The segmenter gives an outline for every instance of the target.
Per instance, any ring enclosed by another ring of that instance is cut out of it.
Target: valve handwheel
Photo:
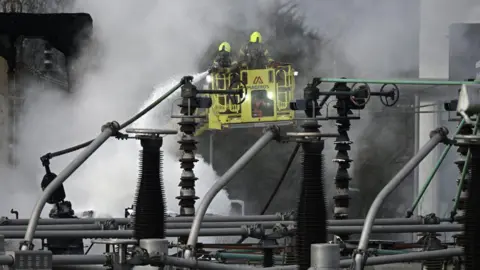
[[[227,95],[227,98],[235,105],[239,105],[243,103],[246,99],[247,93],[247,87],[245,83],[240,79],[238,74],[237,74],[232,77],[232,81],[229,87],[229,89],[233,89],[237,88],[242,91],[242,94],[240,94],[240,99],[239,101],[231,95]]]
[[[369,101],[371,97],[371,89],[369,85],[367,83],[355,83],[351,86],[352,92],[353,90],[353,95],[350,96],[350,99],[355,106],[362,107],[366,105]],[[355,87],[358,84],[359,84],[359,86],[356,90]]]
[[[384,95],[380,95],[380,100],[383,105],[387,107],[391,107],[395,105],[399,100],[399,89],[397,85],[395,84],[384,84],[380,89],[380,93],[385,93]],[[392,85],[393,86],[392,89],[387,92],[385,89],[388,85]]]

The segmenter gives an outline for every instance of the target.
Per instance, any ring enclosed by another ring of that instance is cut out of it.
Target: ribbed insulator
[[[325,203],[325,198],[323,182],[324,180],[324,160],[322,152],[323,148],[323,142],[315,142],[311,143],[302,143],[303,153],[303,163],[302,161],[303,177],[301,187],[301,192],[298,204],[297,213],[296,248],[296,258],[300,270],[307,270],[310,266],[310,252],[311,244],[318,243],[325,243],[327,239],[327,235],[326,231],[327,227],[326,223],[327,215]]]
[[[465,225],[465,247],[466,270],[476,270],[480,269],[480,207],[479,209],[480,201],[480,196],[476,193],[480,191],[480,146],[474,144],[470,149],[472,154],[471,159],[471,180],[469,184],[469,195],[466,202]]]
[[[471,168],[470,164],[468,170],[463,182],[462,192],[458,202],[456,211],[455,220],[459,223],[463,224],[465,221],[465,210],[469,184],[471,176]],[[460,183],[461,177],[469,147],[465,145],[461,145],[457,148],[457,152],[459,156],[455,163],[459,171],[459,176],[457,180],[457,185],[461,184]],[[471,135],[473,132],[473,126],[469,124],[464,124],[460,129],[458,135]],[[462,232],[458,234],[454,234],[453,237],[457,246],[465,246],[465,236]]]
[[[441,240],[437,237],[441,236],[441,234],[433,233],[427,233],[423,234],[423,237],[416,243],[421,245],[424,247],[424,251],[429,251],[440,250],[444,249],[444,245],[443,247]],[[441,259],[435,259],[424,261],[422,264],[422,270],[443,270],[444,259],[439,258]]]
[[[194,169],[195,163],[199,160],[195,158],[196,145],[197,143],[193,135],[184,134],[181,140],[177,142],[180,144],[180,150],[182,151],[182,155],[180,159],[180,166],[183,170],[181,176],[179,185],[181,188],[180,192],[180,196],[175,197],[179,200],[180,212],[180,216],[191,216],[195,214],[195,202],[198,198],[195,194],[195,182],[198,178],[195,176]],[[181,127],[187,127],[185,125]]]
[[[270,267],[274,266],[274,254],[273,249],[264,249],[263,267]]]
[[[443,266],[444,263],[442,259],[438,259],[440,260],[431,260],[423,262],[423,270],[442,270],[444,269]]]
[[[141,140],[143,149],[140,153],[140,174],[135,203],[134,236],[137,239],[160,239],[165,238],[166,207],[162,173],[162,154],[160,150],[161,141],[153,140]]]
[[[349,119],[346,119],[347,115],[345,109],[344,111],[341,106],[336,110],[340,117],[344,118],[336,120],[337,130],[339,135],[334,142],[337,153],[333,160],[338,166],[334,180],[336,189],[336,195],[333,196],[334,208],[333,218],[339,220],[348,219],[348,213],[349,203],[351,198],[349,194],[349,184],[352,179],[349,174],[348,169],[350,168],[350,164],[353,160],[349,156],[348,151],[350,151],[352,142],[349,137],[348,132],[351,125]],[[349,236],[348,234],[340,234],[339,237],[344,240],[348,240]]]

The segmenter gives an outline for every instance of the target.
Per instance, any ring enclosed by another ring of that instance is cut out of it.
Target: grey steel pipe
[[[430,133],[431,138],[405,165],[379,193],[372,204],[367,214],[363,230],[360,239],[358,249],[359,252],[355,255],[355,260],[354,264],[356,270],[363,270],[363,260],[364,252],[366,252],[368,247],[369,238],[374,222],[376,216],[383,203],[387,196],[391,194],[398,186],[418,165],[438,144],[446,138],[448,131],[444,126]]]
[[[133,230],[104,230],[106,231],[98,230],[91,231],[85,230],[77,231],[69,230],[64,231],[36,231],[33,238],[124,238],[133,238]],[[198,232],[200,236],[239,236],[248,235],[249,231],[245,228],[215,228],[211,229],[202,229]],[[190,232],[190,229],[173,229],[166,232],[166,237],[173,237],[188,236]],[[17,239],[21,238],[25,233],[22,231],[0,231],[0,235],[2,235],[6,238]]]
[[[0,265],[13,265],[14,262],[14,258],[12,256],[8,255],[0,255]]]
[[[191,269],[220,270],[227,270],[236,269],[240,270],[261,269],[284,270],[292,270],[297,269],[297,265],[283,266],[277,266],[273,267],[263,268],[252,266],[239,265],[227,264],[221,264],[204,261],[200,261],[193,259],[186,259],[174,257],[166,256],[162,256],[155,258],[155,261],[161,263],[165,265],[170,265],[178,267],[183,267]]]
[[[385,226],[387,225],[372,226],[371,232],[376,233],[396,233],[419,232],[457,232],[463,230],[463,225],[459,224],[441,224],[439,225],[395,225]],[[329,233],[335,234],[348,233],[360,233],[364,230],[364,226],[331,226],[327,228]]]
[[[104,265],[109,261],[105,255],[52,255],[52,262],[53,266],[72,265]],[[10,266],[14,264],[14,258],[9,255],[0,255],[0,265],[8,265]]]
[[[289,225],[295,225],[295,221],[264,221],[262,222],[203,222],[200,226],[200,228],[237,228],[243,226],[262,225],[266,229],[273,228],[276,224]],[[378,233],[379,228],[384,227],[389,227],[398,226],[408,228],[410,228],[409,226],[413,226],[412,228],[420,228],[420,230],[427,228],[426,225],[422,225],[422,220],[409,220],[412,222],[375,222],[376,227]],[[335,230],[335,232],[343,232],[351,230],[357,232],[358,228],[360,228],[360,233],[363,224],[359,222],[351,222],[351,224],[358,224],[348,226],[349,222],[344,222],[347,224],[342,224],[342,222],[336,222],[336,220],[332,220],[332,222],[328,222],[329,231]],[[183,229],[192,227],[191,223],[167,223],[166,225],[168,229]],[[436,227],[438,225],[430,225],[438,229],[443,227]],[[0,231],[3,230],[0,225]],[[450,223],[445,226],[451,225]],[[338,229],[335,227],[340,227]]]
[[[74,224],[70,225],[38,225],[35,229],[41,231],[60,230],[101,230],[102,226],[99,224]],[[1,231],[10,231],[8,230],[16,231],[20,230],[21,231],[25,231],[28,227],[24,225],[8,225],[6,226],[0,226],[0,233],[1,235]]]
[[[35,231],[35,238],[133,238],[133,230],[66,230],[60,231],[49,230],[45,231]],[[418,232],[455,232],[463,230],[463,225],[459,224],[441,224],[439,225],[397,225],[391,226],[381,225],[372,227],[371,231],[375,233],[395,233]],[[237,227],[239,228],[202,228],[199,232],[199,236],[248,236],[249,232],[247,228]],[[341,233],[361,233],[364,227],[360,226],[330,226],[328,229],[328,233],[336,234]],[[175,237],[186,236],[191,233],[190,229],[170,229],[165,232],[168,237]],[[6,238],[13,238],[17,239],[24,235],[24,231],[16,230],[6,231],[0,230],[0,235],[2,235]]]
[[[296,220],[286,219],[279,215],[252,215],[250,216],[205,216],[202,224],[212,223],[231,222],[239,223],[238,225],[246,224],[247,222],[254,223],[269,223],[267,222],[287,224]],[[106,221],[113,220],[119,225],[127,225],[131,220],[127,218],[84,218],[80,219],[68,218],[57,218],[55,219],[41,219],[38,221],[38,225],[76,225],[102,223]],[[420,216],[413,218],[385,218],[375,219],[374,224],[377,225],[406,225],[423,224],[423,220]],[[363,219],[350,219],[346,220],[327,220],[327,223],[332,226],[356,226],[363,225],[365,220]],[[16,226],[27,225],[29,220],[27,219],[11,219],[0,221],[0,229],[6,226]],[[167,220],[167,227],[169,224],[191,224],[193,217],[169,217]],[[442,222],[449,222],[449,219],[441,219]]]
[[[294,221],[272,222],[266,221],[268,222],[209,222],[201,224],[201,228],[238,228],[243,226],[262,225],[264,228],[269,229],[273,228],[276,224],[293,225]],[[68,224],[64,225],[41,225],[37,226],[36,230],[40,231],[63,230],[113,230],[108,228],[104,229],[100,224],[73,224],[69,225]],[[0,235],[2,231],[25,231],[28,226],[20,225],[8,225],[6,226],[0,226]],[[167,223],[166,226],[167,229],[187,229],[191,228],[191,223]]]
[[[74,265],[105,265],[108,261],[107,256],[103,255],[53,255],[53,260],[52,262],[53,266]]]
[[[130,125],[136,121],[158,105],[166,99],[172,94],[179,88],[183,85],[185,81],[185,77],[168,91],[156,100],[150,104],[150,105],[143,109],[138,113],[123,123],[120,127],[120,129],[122,129]],[[201,79],[201,76],[200,78],[197,79]]]
[[[462,248],[451,248],[447,249],[432,251],[412,252],[403,254],[389,255],[374,257],[369,257],[365,262],[365,266],[372,265],[378,265],[395,263],[410,262],[426,260],[441,258],[447,258],[451,257],[462,256],[464,253]],[[343,268],[349,267],[352,263],[352,259],[345,260],[340,260],[340,267]]]
[[[64,169],[57,176],[46,188],[37,202],[31,215],[26,232],[25,231],[24,243],[22,243],[21,250],[29,250],[32,246],[32,242],[40,215],[49,197],[64,183],[66,179],[82,165],[105,141],[109,139],[114,132],[119,128],[119,124],[116,122],[112,122],[112,126],[106,125],[102,132]]]
[[[132,117],[122,124],[115,122],[108,123],[102,127],[102,132],[69,164],[65,167],[47,187],[40,198],[37,202],[31,215],[22,245],[20,250],[27,250],[31,248],[35,230],[42,211],[49,197],[53,194],[55,190],[63,184],[69,176],[75,172],[108,138],[117,131],[122,129],[131,124],[137,120],[159,104],[179,88],[184,83],[185,79],[184,77],[180,82],[151,104]]]
[[[238,159],[236,163],[225,172],[214,184],[208,191],[201,202],[192,224],[187,243],[187,248],[184,253],[184,258],[190,258],[191,255],[196,244],[202,221],[207,211],[207,210],[214,198],[234,177],[238,173],[250,162],[253,157],[257,154],[271,141],[278,136],[279,131],[278,127],[274,126],[267,128],[263,136]]]
[[[57,218],[55,219],[40,219],[38,223],[40,225],[50,225],[73,224],[88,224],[108,221],[113,220],[120,225],[126,225],[132,220],[128,218],[83,218],[79,219],[73,218]],[[280,215],[252,215],[248,216],[205,216],[203,222],[241,222],[246,221],[250,222],[261,221],[281,221],[286,219]],[[0,227],[6,225],[27,225],[30,219],[8,219],[0,221]],[[191,223],[195,217],[188,216],[183,217],[168,217],[166,222],[179,223]]]
[[[242,226],[246,226],[261,225],[266,229],[271,229],[277,224],[287,225],[291,225],[295,224],[294,221],[277,221],[279,222],[271,221],[262,221],[260,222],[205,222],[201,223],[201,229],[208,228],[237,228]],[[190,223],[166,223],[166,229],[182,229],[191,228],[192,224]],[[2,228],[0,225],[0,232]]]

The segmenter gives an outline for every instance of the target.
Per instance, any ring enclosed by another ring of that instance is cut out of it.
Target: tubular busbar
[[[365,265],[376,265],[396,263],[418,261],[449,257],[462,256],[464,252],[462,248],[452,248],[446,249],[433,251],[411,252],[410,253],[391,255],[387,255],[375,257],[370,257],[366,259]],[[352,264],[351,258],[346,260],[340,260],[340,267],[343,268],[347,267]]]
[[[104,126],[102,132],[66,167],[57,176],[47,187],[35,206],[30,218],[23,242],[21,246],[21,250],[27,250],[33,247],[32,242],[35,230],[42,211],[48,199],[58,187],[62,185],[70,175],[74,172],[113,134],[131,124],[159,104],[169,96],[183,84],[184,79],[147,107],[135,115],[124,123],[120,125],[116,122],[113,122]]]
[[[435,175],[438,171],[442,163],[446,157],[452,146],[450,143],[443,151],[439,159],[435,165],[429,176],[424,184],[421,189],[411,208],[407,211],[407,218],[411,217],[427,190]],[[462,120],[459,125],[455,133],[456,136],[460,131],[461,131],[464,124],[464,120]]]
[[[261,268],[254,266],[237,265],[229,264],[222,264],[204,261],[200,261],[193,259],[186,259],[167,256],[162,256],[154,259],[155,262],[160,263],[166,265],[170,265],[180,267],[185,267],[190,269],[221,270],[227,270],[236,269],[241,270],[260,269],[283,270],[297,270],[297,265],[281,266],[277,266],[265,268]]]
[[[104,265],[109,262],[107,256],[103,255],[53,255],[52,262],[53,266],[74,265]],[[9,255],[0,255],[0,265],[6,265],[10,266],[14,264],[14,258]]]
[[[57,231],[51,230],[49,231],[36,231],[34,235],[35,238],[124,238],[133,238],[133,230],[71,230]],[[381,226],[372,226],[371,231],[375,233],[396,233],[419,232],[457,232],[463,230],[463,225],[459,224],[443,224],[439,225],[415,225]],[[248,235],[248,229],[239,227],[237,228],[203,228],[199,230],[199,236],[239,236]],[[327,228],[328,233],[336,234],[341,233],[361,233],[363,226],[331,226]],[[166,237],[174,237],[187,236],[192,231],[189,229],[170,229],[166,231]],[[0,235],[3,235],[6,239],[11,238],[19,239],[23,236],[24,232],[19,230],[7,231],[0,230]]]
[[[378,194],[371,206],[367,214],[364,227],[362,232],[358,248],[358,252],[355,256],[355,260],[354,262],[356,270],[363,270],[363,262],[364,254],[362,253],[367,251],[370,233],[372,228],[375,217],[384,201],[386,198],[418,165],[441,141],[443,141],[448,133],[448,129],[442,127],[436,130],[431,134],[431,138],[407,163]]]
[[[187,249],[184,254],[185,258],[189,258],[193,252],[192,250],[196,244],[202,220],[205,215],[210,204],[214,198],[237,173],[243,169],[254,156],[258,153],[273,139],[278,136],[278,127],[270,127],[258,141],[238,159],[236,163],[219,179],[215,183],[208,191],[200,204],[197,212],[193,221],[187,244]]]
[[[48,199],[63,183],[74,172],[115,132],[115,130],[111,127],[107,126],[96,139],[85,148],[64,170],[60,172],[58,176],[49,184],[40,198],[37,202],[31,215],[30,221],[28,225],[27,229],[25,233],[24,242],[21,247],[22,250],[27,250],[31,248],[35,230],[38,220],[43,209]]]
[[[244,223],[283,223],[294,222],[294,220],[277,215],[250,215],[246,216],[205,216],[201,224],[212,224],[226,222],[233,222],[241,225]],[[84,225],[104,222],[114,220],[117,225],[125,225],[129,223],[130,219],[126,218],[84,218],[80,219],[70,218],[55,218],[53,219],[41,219],[37,222],[40,226],[45,225],[53,226],[68,225]],[[374,221],[374,225],[406,225],[421,224],[423,223],[423,219],[419,217],[413,218],[381,218]],[[327,220],[327,223],[332,226],[352,226],[363,225],[365,221],[364,219],[350,219],[346,220]],[[10,219],[0,221],[0,231],[5,226],[20,226],[28,224],[28,219]],[[169,217],[167,220],[167,224],[188,224],[193,221],[193,217]],[[443,221],[449,221],[449,219],[444,219]]]
[[[363,79],[359,79],[351,78],[353,79],[339,78],[319,78],[322,82],[333,83],[354,83],[377,84],[395,84],[400,85],[404,84],[411,85],[442,85],[449,86],[447,85],[455,86],[459,86],[463,84],[469,85],[474,84],[479,84],[480,81],[453,81],[431,80],[396,80],[392,79],[388,80]]]

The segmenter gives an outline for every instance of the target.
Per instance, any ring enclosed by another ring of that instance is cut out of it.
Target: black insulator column
[[[162,143],[162,137],[148,138],[141,138],[141,145],[143,149],[140,152],[140,173],[135,202],[134,237],[139,240],[144,239],[161,239],[165,238],[166,207],[163,183],[162,170],[162,154],[160,150]]]
[[[352,179],[349,174],[348,169],[350,168],[350,164],[353,160],[349,156],[348,151],[350,151],[352,142],[349,137],[348,134],[351,124],[348,117],[351,112],[350,108],[348,106],[348,96],[338,96],[335,107],[337,111],[338,117],[336,121],[337,129],[339,135],[334,142],[337,154],[333,161],[339,165],[335,177],[336,195],[333,197],[334,201],[334,210],[333,219],[340,220],[348,219],[348,213],[350,197],[349,194],[349,183]],[[343,240],[348,240],[348,234],[339,235],[338,236]],[[349,90],[349,88],[345,87],[345,89],[338,89],[342,91]]]
[[[465,248],[466,270],[476,270],[480,269],[480,207],[480,196],[476,193],[480,191],[480,145],[473,145],[470,147],[471,155],[471,181],[469,181],[469,195],[466,201],[465,224]]]
[[[307,270],[310,266],[310,255],[311,244],[320,243],[326,243],[327,239],[326,231],[327,227],[326,222],[327,216],[323,183],[324,177],[324,158],[322,152],[324,148],[324,141],[320,140],[302,141],[303,157],[302,167],[303,173],[301,187],[301,191],[298,203],[297,212],[296,249],[297,264],[300,270]],[[319,132],[319,126],[316,120],[311,120],[302,125],[305,132]]]
[[[179,201],[180,211],[180,216],[195,216],[195,202],[198,198],[195,191],[195,181],[198,179],[193,170],[196,162],[198,161],[195,157],[196,146],[197,142],[195,139],[194,134],[196,130],[196,123],[194,115],[198,107],[196,96],[197,88],[191,83],[191,79],[186,81],[181,90],[182,101],[180,105],[182,117],[179,123],[181,132],[183,133],[180,141],[178,141],[182,155],[180,159],[181,167],[183,169],[180,181],[180,196],[176,197]]]
[[[467,173],[466,173],[461,192],[457,206],[456,212],[452,213],[452,217],[460,224],[464,224],[465,218],[465,213],[466,201],[468,197],[468,193],[467,191],[471,177],[471,162],[468,166]],[[462,172],[467,158],[467,154],[469,149],[468,145],[462,144],[458,146],[457,151],[459,158],[455,162],[459,170],[459,176],[457,180],[457,185],[461,184],[460,183]],[[469,135],[473,134],[473,125],[465,123],[459,131],[457,135]],[[463,233],[453,235],[456,245],[460,246],[464,246],[465,242],[465,238]]]
[[[263,261],[262,267],[273,267],[274,265],[274,252],[273,248],[264,248],[263,251],[264,256]]]

